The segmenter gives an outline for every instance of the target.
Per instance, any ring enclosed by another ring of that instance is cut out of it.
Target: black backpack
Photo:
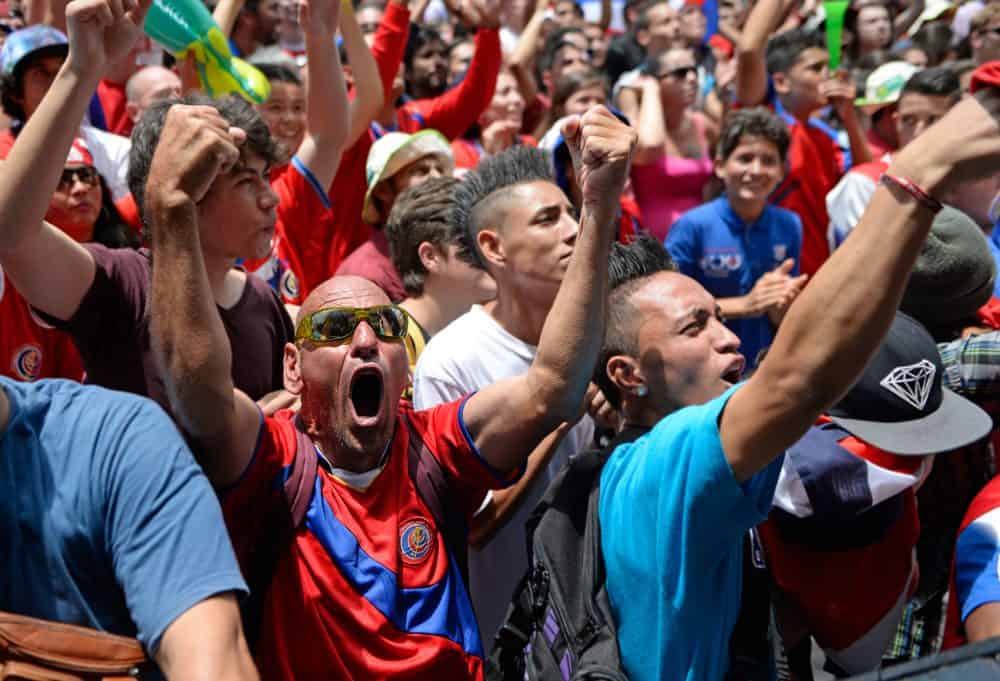
[[[605,585],[605,569],[601,552],[598,507],[600,472],[616,446],[639,439],[648,429],[632,428],[622,432],[605,449],[588,451],[573,458],[552,482],[527,522],[529,570],[519,584],[486,666],[486,681],[581,681],[585,680],[627,681],[620,658],[616,630]]]

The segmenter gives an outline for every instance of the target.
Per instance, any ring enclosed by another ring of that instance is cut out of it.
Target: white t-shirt
[[[451,401],[501,380],[525,373],[534,359],[536,348],[511,335],[478,304],[432,338],[419,358],[414,375],[414,406],[423,409]],[[540,472],[509,521],[481,551],[469,550],[470,590],[484,647],[488,654],[517,584],[528,568],[526,546],[525,523],[554,476],[561,470],[571,456],[590,447],[593,439],[594,427],[590,417],[584,417],[567,435],[544,471]]]
[[[111,192],[113,199],[117,201],[129,193],[127,179],[131,142],[129,138],[110,133],[85,124],[80,127],[80,132],[86,143],[93,158],[95,167],[107,183]]]

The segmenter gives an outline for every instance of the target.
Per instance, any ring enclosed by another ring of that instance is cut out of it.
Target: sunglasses
[[[75,182],[79,181],[89,186],[97,186],[99,178],[98,170],[91,166],[83,166],[75,168],[64,168],[59,181],[58,189],[62,191],[66,191],[70,189]]]
[[[400,341],[407,335],[408,315],[402,308],[394,305],[384,305],[365,308],[335,307],[320,309],[304,318],[297,327],[296,338],[297,342],[309,342],[319,344],[340,344],[350,339],[361,321],[366,321],[380,339],[388,341]]]
[[[665,71],[657,75],[658,80],[669,77],[681,80],[685,79],[689,74],[693,74],[697,75],[697,68],[694,66],[685,66]]]

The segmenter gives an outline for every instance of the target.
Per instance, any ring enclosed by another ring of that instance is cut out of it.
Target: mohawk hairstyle
[[[548,152],[527,146],[515,146],[499,154],[484,159],[473,171],[469,172],[455,190],[453,220],[456,227],[468,234],[469,242],[475,245],[475,253],[481,265],[486,265],[479,249],[477,236],[487,226],[499,227],[503,216],[498,216],[499,200],[506,195],[511,188],[521,184],[537,181],[554,182],[551,160]]]
[[[621,407],[621,394],[618,388],[607,375],[607,364],[609,359],[616,355],[636,356],[638,352],[636,332],[636,311],[630,300],[632,295],[646,279],[660,272],[677,270],[671,257],[661,242],[646,233],[641,233],[632,243],[625,245],[618,243],[613,244],[609,261],[609,289],[608,314],[605,337],[595,370],[593,380],[602,391],[610,404],[617,409]]]

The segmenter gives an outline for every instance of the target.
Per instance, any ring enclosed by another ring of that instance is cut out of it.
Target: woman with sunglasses
[[[127,226],[115,207],[110,190],[95,167],[89,150],[82,139],[77,139],[73,144],[58,185],[52,196],[45,219],[58,227],[69,237],[78,242],[97,242],[110,248],[139,247],[139,237]],[[69,335],[42,324],[4,274],[0,274],[0,316],[3,332],[0,336],[0,374],[19,380],[32,381],[41,378],[65,378],[81,380],[84,374],[81,360]]]
[[[694,110],[698,89],[698,72],[694,53],[688,48],[671,48],[650,59],[641,67],[645,75],[638,79],[638,86],[641,90],[641,102],[636,126],[639,140],[632,166],[631,179],[645,228],[662,241],[673,223],[681,214],[701,203],[706,185],[712,176],[713,166],[709,150],[709,138],[712,133],[711,124],[703,114]]]

